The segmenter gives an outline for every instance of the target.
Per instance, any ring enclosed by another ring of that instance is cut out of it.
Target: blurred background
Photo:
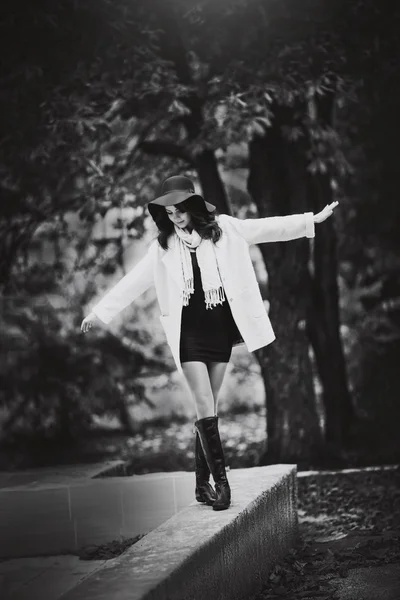
[[[0,471],[119,458],[126,460],[131,473],[193,469],[195,406],[178,377],[160,325],[154,289],[148,291],[107,326],[101,324],[83,336],[79,326],[93,304],[141,258],[156,233],[146,208],[165,177],[182,173],[194,178],[198,190],[223,213],[253,218],[321,210],[328,202],[340,201],[333,218],[318,226],[315,239],[252,246],[252,257],[277,338],[273,344],[250,355],[244,347],[235,348],[220,400],[221,434],[230,468],[289,462],[308,468],[392,463],[399,460],[400,240],[399,169],[397,163],[400,87],[398,68],[400,18],[386,2],[319,0],[61,0],[13,1],[0,7],[1,46],[0,137]]]

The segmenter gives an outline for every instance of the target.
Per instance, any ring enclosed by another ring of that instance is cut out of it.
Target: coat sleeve
[[[142,259],[113,287],[107,293],[96,305],[92,307],[91,311],[98,316],[100,320],[107,324],[120,312],[130,304],[138,297],[153,285],[153,270],[152,249],[155,247],[152,245]]]
[[[223,214],[223,218],[228,220],[243,238],[250,244],[256,244],[270,242],[276,242],[287,241],[305,237],[311,238],[315,236],[315,228],[312,211],[307,213],[281,216],[258,218],[240,219]]]

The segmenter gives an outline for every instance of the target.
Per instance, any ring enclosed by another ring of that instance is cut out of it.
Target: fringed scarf
[[[183,305],[188,306],[190,297],[194,292],[194,278],[190,253],[190,249],[195,249],[201,276],[202,286],[205,298],[206,308],[211,309],[218,304],[222,304],[225,300],[224,290],[219,272],[212,240],[201,238],[197,231],[193,229],[191,233],[184,230],[175,225],[175,230],[178,240],[183,279]]]

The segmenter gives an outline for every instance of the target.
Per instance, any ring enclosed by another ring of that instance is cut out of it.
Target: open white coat
[[[315,237],[313,213],[305,213],[291,216],[241,219],[225,215],[216,216],[223,233],[220,240],[215,244],[215,253],[225,292],[234,319],[248,351],[252,352],[274,341],[275,335],[260,292],[249,250],[249,244],[287,241],[304,237]],[[177,258],[177,253],[163,250],[155,239],[149,247],[146,255],[91,309],[106,325],[120,312],[154,284],[161,313],[160,320],[178,370],[182,374],[182,369],[179,356],[182,306],[181,281],[181,266]]]

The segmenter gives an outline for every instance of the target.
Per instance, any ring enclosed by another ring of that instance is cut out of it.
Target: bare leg
[[[205,363],[197,361],[188,362],[182,363],[182,368],[185,378],[192,393],[195,402],[197,417],[198,420],[206,417],[214,416],[214,399],[213,392],[207,367]]]
[[[206,364],[200,361],[182,362],[182,369],[193,399],[194,398],[197,416],[197,421],[204,418],[213,416],[214,399],[208,372]],[[195,440],[195,467],[196,481],[195,496],[197,501],[208,505],[212,505],[216,499],[216,494],[209,482],[210,474],[210,469],[205,456],[197,430],[194,427],[193,432],[196,435]]]
[[[214,415],[217,415],[217,411],[218,397],[220,389],[222,385],[228,364],[227,363],[212,362],[208,364],[208,369],[209,377],[213,394],[214,402]]]

